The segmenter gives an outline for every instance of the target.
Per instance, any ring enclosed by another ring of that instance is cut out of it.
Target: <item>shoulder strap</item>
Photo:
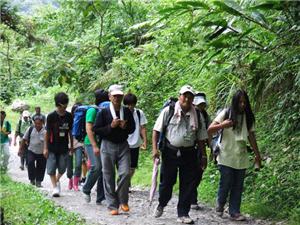
[[[139,120],[139,124],[140,124],[141,118],[141,114],[139,109],[136,109],[137,115]]]
[[[199,109],[195,108],[197,116],[198,124],[198,130],[200,130],[202,128],[201,117],[200,115],[201,113]]]
[[[175,106],[171,104],[169,106],[169,110],[166,121],[166,125],[165,123],[163,129],[163,134],[165,134],[167,128],[170,122],[170,121],[174,114],[174,110]]]
[[[29,147],[31,136],[31,134],[33,130],[34,126],[30,126],[28,134],[28,145]]]
[[[231,109],[229,108],[227,108],[225,114],[224,120],[229,119],[231,116]],[[222,141],[223,135],[223,130],[225,129],[223,129],[219,132],[221,132],[220,135],[220,142],[219,143],[223,142]]]

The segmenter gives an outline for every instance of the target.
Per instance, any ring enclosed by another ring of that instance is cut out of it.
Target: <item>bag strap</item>
[[[137,114],[139,122],[140,125],[141,118],[141,114],[139,109],[136,109]]]
[[[28,145],[29,147],[31,136],[31,134],[33,130],[34,126],[30,126],[28,133]]]
[[[227,108],[225,114],[224,120],[229,119],[231,116],[231,109],[229,108]],[[222,142],[223,134],[224,129],[221,129],[220,138],[218,139],[220,139],[219,143],[221,143]]]

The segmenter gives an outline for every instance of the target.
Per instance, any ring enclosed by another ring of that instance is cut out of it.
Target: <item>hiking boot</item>
[[[178,217],[177,222],[179,222],[185,224],[194,224],[194,221],[188,216],[181,216],[183,217]]]
[[[82,177],[80,181],[81,184],[84,184],[86,180],[86,177]]]
[[[110,214],[114,216],[114,215],[118,215],[119,213],[117,209],[112,209],[111,211],[110,209]]]
[[[82,192],[84,196],[84,199],[86,203],[90,203],[91,202],[91,198],[90,194],[85,194],[87,193]]]
[[[216,208],[216,212],[217,216],[222,217],[223,215],[224,209],[225,208],[218,205]]]
[[[129,211],[129,207],[128,204],[121,204],[120,209],[121,207],[122,211],[127,212]]]
[[[73,179],[71,178],[70,177],[68,185],[68,188],[70,191],[73,187]]]
[[[24,165],[20,165],[19,169],[20,168],[23,172],[24,169]]]
[[[196,210],[201,210],[201,207],[197,204],[191,204],[191,209]]]
[[[73,180],[73,185],[74,191],[79,191],[79,186],[78,188],[79,182],[79,177],[75,176]]]
[[[57,186],[53,189],[52,196],[53,197],[59,197],[60,196],[60,192],[58,187]]]
[[[30,184],[35,186],[36,184],[35,180],[30,180]]]
[[[41,188],[42,187],[41,182],[42,181],[36,181],[36,185],[35,183],[36,187]]]
[[[246,217],[238,213],[239,214],[230,215],[230,219],[234,221],[245,221],[246,219]]]
[[[163,209],[164,209],[162,206],[158,205],[154,213],[154,217],[156,218],[161,217],[163,213]]]

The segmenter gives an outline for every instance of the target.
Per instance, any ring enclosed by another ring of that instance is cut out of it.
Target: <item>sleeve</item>
[[[226,109],[223,109],[216,117],[214,120],[214,122],[221,123],[223,122],[225,117],[226,111]]]
[[[157,131],[161,133],[163,131],[163,127],[165,119],[167,112],[169,112],[169,107],[167,107],[163,109],[160,114],[155,123],[153,130]]]
[[[146,117],[143,111],[141,110],[139,110],[140,112],[141,117],[140,122],[141,127],[142,126],[147,124],[148,122]]]
[[[112,131],[111,125],[110,123],[106,124],[104,123],[109,121],[106,121],[105,116],[105,109],[101,109],[97,114],[95,122],[93,128],[94,133],[103,137],[107,137]]]
[[[30,128],[29,126],[26,130],[24,135],[23,138],[24,139],[27,141],[29,140],[29,132]]]
[[[86,114],[86,123],[93,123],[93,125],[96,119],[97,112],[95,108],[92,108],[88,109],[88,110]]]
[[[52,125],[51,127],[52,123],[52,122],[51,118],[53,117],[53,114],[49,114],[47,117],[46,128],[47,133],[50,134],[51,133]]]

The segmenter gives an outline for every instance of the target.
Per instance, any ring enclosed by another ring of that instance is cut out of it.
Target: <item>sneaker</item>
[[[162,206],[158,205],[154,213],[154,217],[156,218],[161,217],[163,213],[163,209],[164,209]]]
[[[230,218],[231,220],[236,221],[245,221],[246,219],[246,217],[238,213],[238,214],[231,215]]]
[[[42,187],[41,182],[42,181],[36,181],[36,187],[41,188]]]
[[[191,204],[191,209],[196,210],[201,210],[201,207],[197,204]]]
[[[194,221],[188,216],[184,216],[182,217],[178,217],[177,222],[183,223],[186,224],[194,224]]]
[[[117,209],[112,209],[111,211],[110,209],[110,214],[113,215],[118,215],[119,213]]]
[[[57,186],[53,189],[52,196],[53,197],[59,197],[60,196],[60,192],[58,187]]]
[[[92,202],[91,201],[91,197],[90,194],[87,194],[83,192],[85,202],[88,203]]]
[[[129,211],[129,207],[128,204],[121,204],[120,208],[121,208],[122,211],[127,212]]]
[[[222,217],[223,216],[224,208],[225,207],[217,206],[216,208],[216,212],[217,216]]]

